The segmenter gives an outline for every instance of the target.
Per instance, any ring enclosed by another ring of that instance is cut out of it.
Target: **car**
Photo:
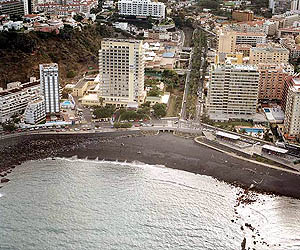
[[[73,129],[76,131],[80,131],[80,129],[78,128]]]

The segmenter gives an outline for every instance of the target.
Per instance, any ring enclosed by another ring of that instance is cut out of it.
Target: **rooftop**
[[[235,135],[228,133],[220,131],[217,131],[216,134],[218,136],[220,136],[235,140],[241,139],[240,138],[240,136]]]
[[[76,84],[74,88],[82,88],[86,83],[90,81],[89,79],[83,78],[84,79],[80,79]]]
[[[106,42],[123,42],[121,43],[126,42],[131,43],[138,44],[143,41],[139,40],[129,39],[127,39],[110,38],[104,38],[103,41]]]
[[[281,148],[270,145],[265,144],[265,145],[262,146],[262,149],[267,149],[267,150],[279,153],[284,154],[288,152],[288,150]]]

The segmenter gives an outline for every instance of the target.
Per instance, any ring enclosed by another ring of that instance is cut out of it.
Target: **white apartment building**
[[[291,11],[293,11],[300,10],[300,0],[292,0],[291,5]]]
[[[45,107],[45,103],[43,98],[41,98],[34,101],[30,102],[26,108],[24,115],[24,122],[30,124],[37,124],[45,120],[46,118]]]
[[[117,106],[127,106],[134,103],[138,104],[144,102],[144,50],[142,45],[142,41],[137,40],[115,39],[104,39],[101,44],[101,48],[99,51],[99,57],[100,87],[100,95],[104,100],[104,104],[113,104]]]
[[[258,100],[259,80],[259,73],[257,67],[250,65],[214,64],[211,66],[207,101],[207,111],[210,119],[215,120],[242,119],[250,119],[256,112]]]
[[[289,50],[283,47],[282,45],[273,43],[269,43],[267,44],[261,44],[256,47],[250,49],[250,64],[267,63],[277,63],[279,64],[284,63],[288,63],[289,59]]]
[[[296,78],[292,79],[292,86],[289,87],[287,96],[287,100],[285,109],[284,130],[288,137],[296,137],[300,135],[300,78]]]
[[[30,78],[30,82],[25,83],[21,84],[20,82],[9,84],[7,89],[0,91],[0,123],[4,122],[8,120],[15,114],[21,114],[26,108],[29,102],[39,99],[40,95],[40,82],[34,78]]]
[[[59,113],[60,111],[60,92],[59,77],[58,64],[54,63],[50,63],[52,64],[41,64],[40,67],[40,84],[41,94],[44,98],[45,102],[45,106],[46,114]]]
[[[120,15],[135,16],[145,16],[145,17],[149,16],[164,19],[165,17],[166,8],[164,3],[152,1],[150,0],[121,0],[119,1],[118,2],[118,7],[119,13]]]

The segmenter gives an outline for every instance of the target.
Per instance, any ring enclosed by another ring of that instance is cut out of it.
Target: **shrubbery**
[[[117,122],[115,123],[114,124],[114,128],[131,128],[132,127],[132,123],[126,122],[128,123],[123,123]]]

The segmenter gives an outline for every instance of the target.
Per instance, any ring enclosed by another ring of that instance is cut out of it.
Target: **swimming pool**
[[[263,133],[264,131],[264,129],[260,128],[240,128],[240,132],[241,131],[245,130],[247,133],[260,133],[258,132]]]
[[[65,101],[61,104],[64,105],[70,105],[72,103],[69,101]]]
[[[270,111],[270,109],[268,108],[264,108],[264,111],[267,113],[271,112]]]

